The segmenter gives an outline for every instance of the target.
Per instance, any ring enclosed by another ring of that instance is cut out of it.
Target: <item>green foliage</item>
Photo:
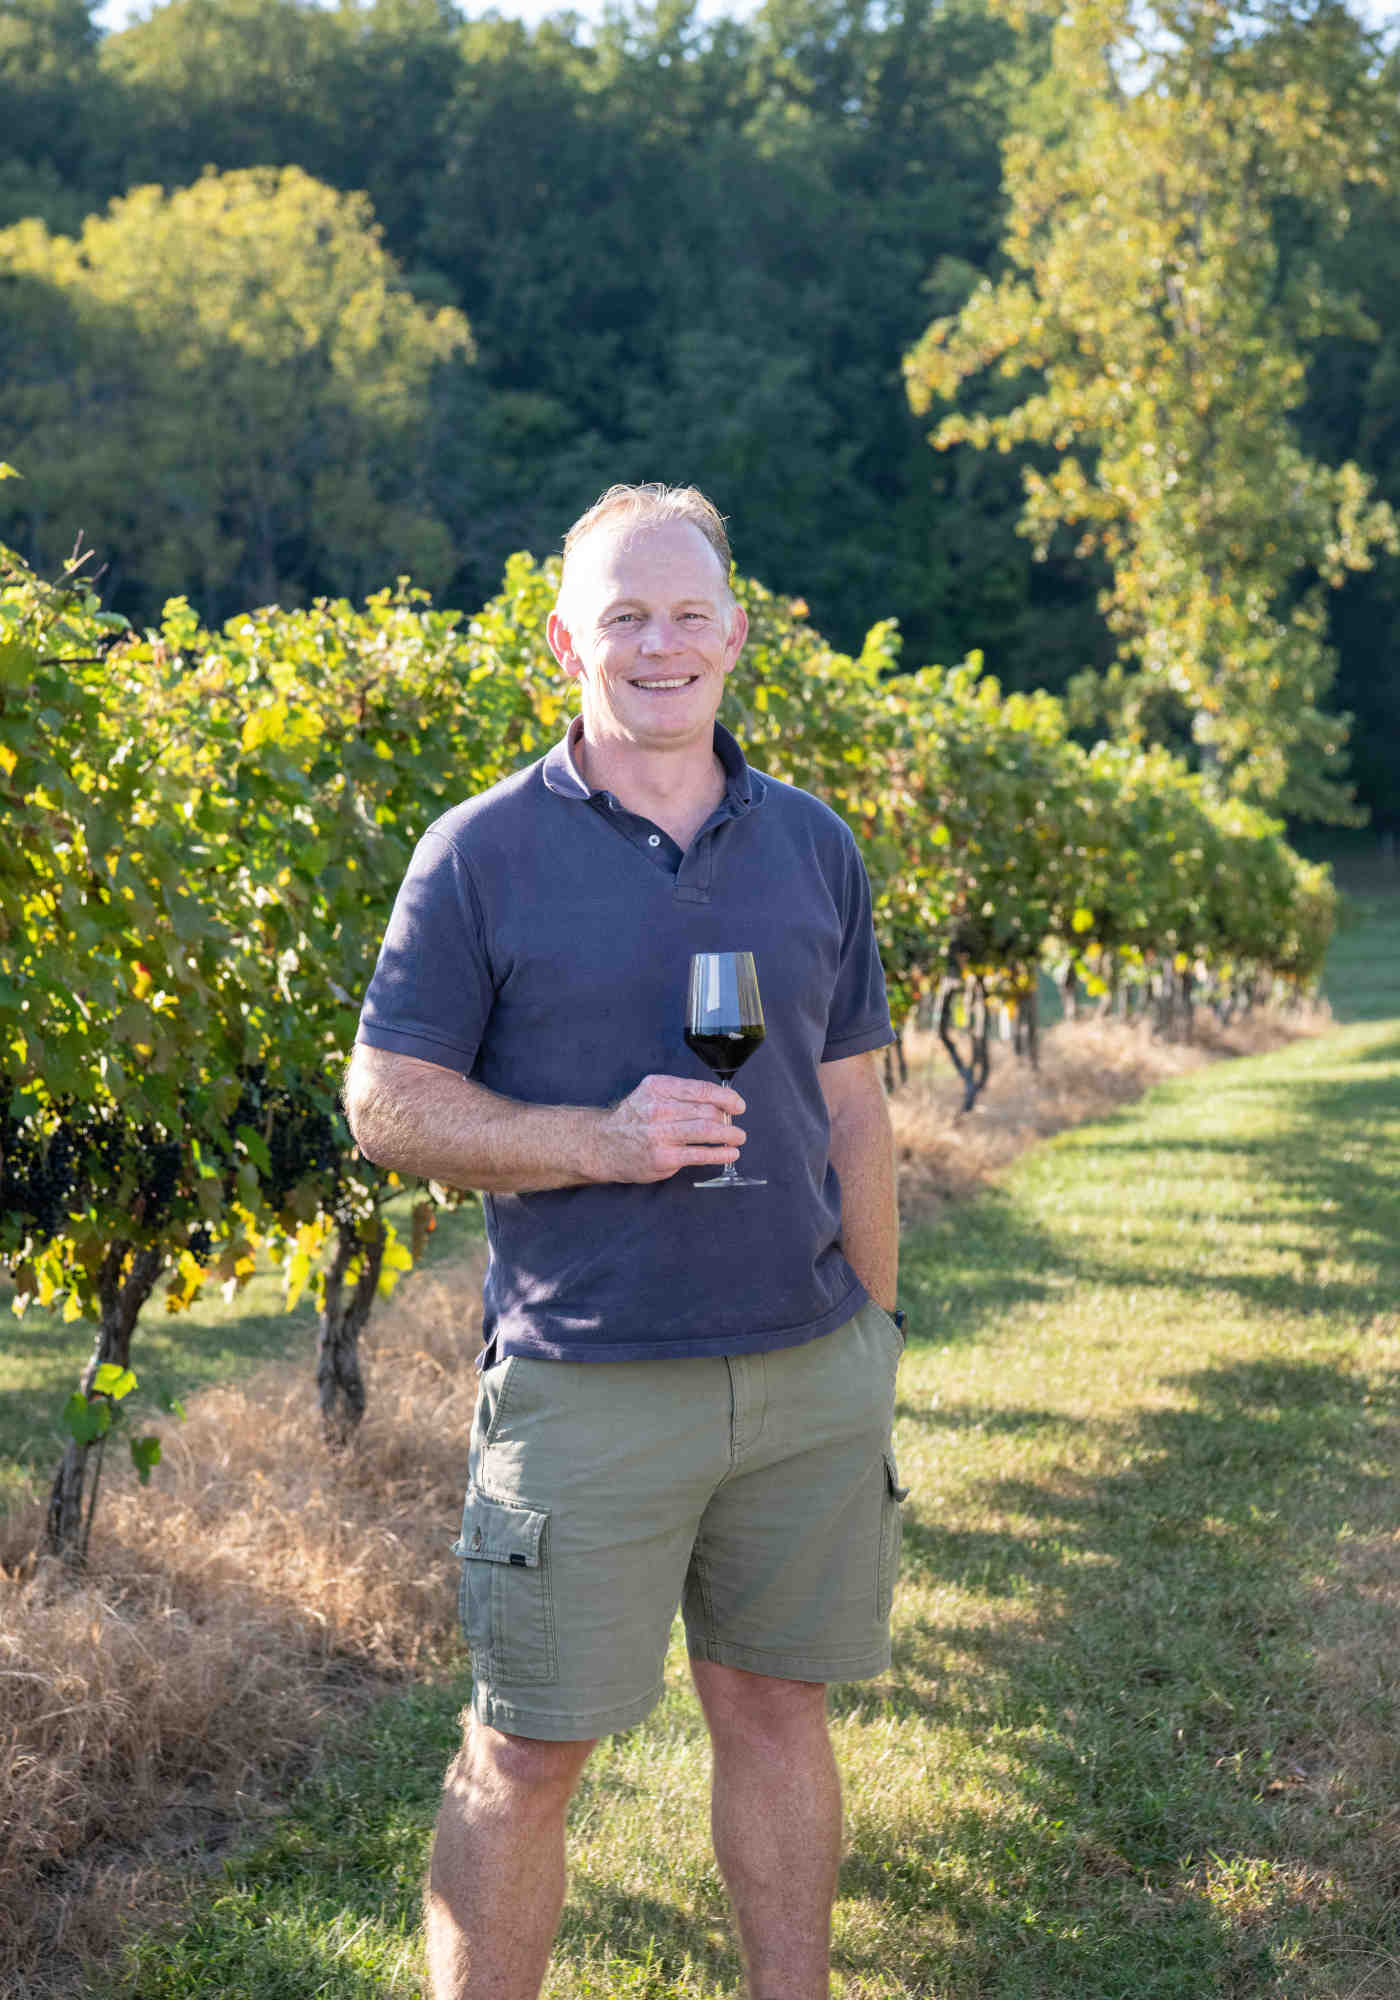
[[[1133,71],[1107,102],[1036,94],[1052,45],[1050,15],[1005,20],[980,0],[875,8],[860,0],[773,0],[742,20],[624,6],[601,24],[464,19],[441,0],[376,0],[326,9],[303,0],[181,0],[100,41],[78,0],[24,0],[0,33],[0,225],[38,217],[52,236],[82,242],[85,218],[134,187],[189,188],[211,163],[223,175],[291,167],[371,204],[407,289],[423,307],[468,313],[481,361],[438,364],[414,421],[389,444],[348,418],[336,384],[307,371],[283,458],[257,475],[280,511],[270,533],[236,454],[247,409],[224,425],[224,330],[191,310],[154,256],[141,334],[33,277],[0,278],[1,418],[22,425],[31,477],[0,530],[52,574],[80,530],[102,534],[103,600],[143,625],[180,591],[214,624],[247,603],[365,594],[405,568],[455,604],[481,603],[515,548],[551,549],[561,525],[619,474],[696,480],[719,496],[749,569],[777,589],[802,588],[823,631],[853,653],[875,611],[897,615],[911,662],[981,652],[1005,689],[1063,688],[1082,668],[1105,669],[1116,644],[1094,604],[1111,566],[1058,517],[1040,562],[1015,530],[1023,472],[1050,482],[1064,449],[1031,441],[991,456],[964,445],[931,460],[898,370],[929,317],[955,315],[981,280],[997,281],[1004,207],[1000,147],[1013,117],[1049,146],[1069,134],[1092,189],[1128,204],[1149,155],[1112,153],[1095,121],[1134,111]],[[1274,407],[1308,396],[1303,461],[1362,466],[1393,505],[1399,498],[1393,412],[1395,81],[1341,7],[1262,14],[1204,64],[1200,116],[1183,121],[1162,185],[1165,200],[1197,172],[1204,234],[1216,240],[1234,201],[1215,131],[1227,109],[1263,149],[1320,96],[1339,107],[1307,154],[1302,194],[1257,175],[1251,227],[1219,295],[1201,266],[1204,333],[1242,342],[1215,373],[1259,405],[1218,410],[1223,433],[1269,457]],[[1301,688],[1325,765],[1337,708],[1357,711],[1355,771],[1365,801],[1394,808],[1395,766],[1382,752],[1400,717],[1399,556],[1325,593],[1296,621],[1293,586],[1260,612],[1190,597],[1182,564],[1195,546],[1183,515],[1151,569],[1201,646],[1238,642],[1239,671],[1269,723],[1295,728],[1288,673],[1274,690],[1264,660],[1285,643]],[[1274,245],[1279,306],[1262,339],[1309,361],[1309,382],[1255,378],[1249,306]],[[1132,702],[1175,745],[1192,719],[1168,671],[1136,678]],[[992,419],[1022,397],[991,370],[961,389],[959,415]],[[281,361],[233,356],[254,417],[278,403]],[[1336,200],[1336,153],[1361,124],[1371,182]],[[1368,342],[1358,317],[1321,336],[1329,299],[1355,295],[1382,338]],[[1200,532],[1248,526],[1226,484],[1217,483]],[[211,306],[224,281],[198,248],[184,259]],[[1121,309],[1111,252],[1093,314]],[[1202,463],[1185,408],[1169,436]],[[1285,505],[1277,555],[1308,526]],[[1328,695],[1329,643],[1341,652],[1341,677]],[[1129,216],[1134,244],[1164,225]],[[1181,376],[1159,377],[1170,406]]]
[[[123,1400],[138,1386],[135,1373],[110,1362],[96,1367],[88,1394],[75,1390],[64,1407],[64,1424],[70,1436],[81,1445],[90,1445],[104,1440],[122,1413]],[[142,1485],[148,1483],[152,1470],[161,1461],[162,1451],[158,1436],[147,1434],[128,1439],[132,1462]]]
[[[974,659],[957,668],[901,673],[899,635],[890,622],[872,628],[859,656],[841,654],[814,630],[804,601],[780,598],[750,578],[734,584],[750,622],[741,668],[728,682],[722,714],[758,767],[824,797],[855,831],[870,876],[878,937],[897,1022],[951,974],[973,973],[1009,1000],[1030,991],[1042,958],[1074,957],[1119,982],[1145,981],[1152,953],[1189,962],[1200,985],[1311,987],[1319,975],[1336,907],[1327,871],[1308,867],[1283,843],[1281,823],[1239,801],[1218,801],[1168,751],[1102,743],[1087,753],[1069,736],[1064,705],[1048,694],[1005,693]],[[521,754],[545,747],[564,712],[544,633],[556,574],[519,555],[509,563],[505,590],[470,624],[470,640],[517,682],[540,726],[512,737]]]
[[[517,677],[485,663],[457,613],[434,610],[425,594],[403,585],[373,595],[361,611],[342,600],[287,613],[272,608],[232,619],[218,634],[202,631],[183,601],[169,605],[160,640],[172,675],[172,710],[202,732],[218,764],[230,819],[229,839],[207,891],[244,911],[244,948],[264,971],[250,991],[249,1019],[258,1034],[258,1091],[270,1112],[266,1133],[240,1132],[253,1174],[266,1175],[262,1141],[284,1137],[278,1106],[294,1107],[307,1139],[295,1174],[281,1171],[279,1225],[291,1304],[310,1281],[320,1301],[325,1276],[312,1262],[331,1222],[364,1234],[398,1183],[357,1155],[338,1107],[339,1086],[385,918],[417,838],[434,816],[463,795],[491,785],[536,745],[526,691]],[[389,1223],[380,1286],[387,1291],[411,1259]]]
[[[0,1250],[17,1264],[18,1300],[67,1293],[70,1312],[100,1316],[102,1291],[121,1276],[106,1259],[112,1244],[156,1245],[178,1262],[226,1209],[217,1169],[211,1166],[248,1049],[237,941],[225,915],[201,899],[197,872],[219,830],[200,802],[214,774],[198,732],[182,733],[164,702],[155,654],[100,607],[75,568],[51,587],[0,551],[0,776],[11,835],[0,861],[0,1048],[5,1194]]]
[[[312,579],[335,577],[359,593],[406,563],[436,582],[451,570],[450,541],[425,489],[423,460],[435,380],[471,357],[470,335],[460,312],[418,305],[383,247],[365,196],[339,194],[291,167],[209,175],[167,196],[158,186],[134,189],[68,239],[31,220],[0,233],[0,271],[7,277],[9,363],[0,393],[0,425],[25,439],[26,485],[15,501],[32,558],[51,569],[72,542],[75,522],[100,523],[99,555],[118,569],[134,560],[156,599],[189,592],[206,608],[298,596]]]
[[[289,1306],[310,1289],[329,1315],[351,1294],[389,1291],[426,1240],[426,1210],[405,1244],[382,1213],[399,1183],[358,1156],[337,1103],[386,912],[420,833],[441,811],[545,750],[566,721],[566,698],[544,635],[558,570],[516,555],[496,596],[468,621],[409,586],[286,612],[269,606],[206,630],[182,597],[168,603],[160,629],[140,637],[100,606],[75,573],[48,587],[14,556],[0,570],[0,782],[17,836],[0,861],[0,1252],[15,1274],[18,1311],[32,1299],[99,1322],[98,1346],[68,1427],[80,1447],[105,1436],[102,1365],[126,1368],[135,1319],[162,1273],[170,1310],[186,1308],[211,1273],[231,1292],[251,1276],[260,1244],[282,1262]],[[975,663],[903,676],[894,626],[876,625],[855,657],[829,646],[800,605],[741,578],[751,641],[726,709],[757,765],[820,794],[852,825],[866,860],[895,1019],[967,976],[1009,1001],[1031,992],[1043,957],[1072,957],[1104,989],[1149,977],[1158,961],[1218,990],[1313,982],[1332,922],[1331,884],[1285,848],[1279,825],[1243,803],[1217,803],[1167,753],[1078,748],[1054,697],[1003,692]]]
[[[553,547],[560,527],[620,471],[697,481],[718,492],[756,573],[806,583],[823,626],[857,645],[872,605],[896,604],[913,644],[954,655],[975,639],[1013,658],[1013,677],[1063,676],[1096,652],[1059,616],[1052,645],[1030,602],[1041,584],[1002,507],[986,581],[988,506],[971,535],[963,492],[929,493],[921,436],[901,394],[897,362],[927,313],[920,287],[940,259],[981,264],[994,248],[1003,105],[1022,82],[1013,33],[975,0],[882,12],[863,4],[768,7],[751,20],[699,21],[693,9],[626,10],[592,33],[579,22],[465,21],[435,0],[320,8],[298,0],[179,0],[102,42],[80,153],[50,189],[19,159],[12,208],[76,238],[81,215],[139,185],[188,186],[212,163],[221,173],[291,165],[344,192],[364,191],[415,296],[467,312],[481,352],[477,370],[441,369],[416,460],[423,502],[452,538],[450,602],[479,603],[513,549]],[[134,515],[107,584],[112,603],[144,624],[172,591],[188,591],[208,620],[272,595],[259,583],[146,560],[162,539]],[[316,543],[282,545],[280,602],[370,590],[403,568],[437,586],[445,578],[403,537],[375,568],[329,567]],[[48,570],[81,524],[117,525],[110,492],[70,482],[40,520],[17,516],[9,537]],[[151,416],[152,380],[130,364],[110,381],[136,434],[197,432],[199,417]],[[0,323],[20,347],[33,298],[0,286]],[[1089,591],[1073,593],[1083,628],[1095,627]],[[40,328],[41,356],[60,337]]]
[[[59,211],[79,219],[87,207],[87,146],[93,120],[101,121],[104,93],[98,73],[99,38],[87,0],[10,0],[0,17],[0,227],[23,215]]]
[[[1122,0],[1098,0],[1059,20],[1039,122],[1006,144],[1008,275],[980,284],[957,317],[936,320],[906,363],[911,396],[921,410],[988,368],[1033,382],[1005,413],[944,415],[933,434],[935,444],[1042,445],[1061,455],[1050,473],[1028,468],[1023,527],[1042,552],[1065,525],[1112,564],[1107,619],[1142,678],[1120,689],[1124,720],[1138,720],[1152,691],[1167,689],[1186,704],[1201,757],[1239,792],[1314,816],[1347,817],[1349,797],[1339,783],[1345,727],[1320,707],[1336,668],[1325,638],[1324,588],[1369,565],[1376,547],[1399,547],[1394,519],[1354,463],[1330,469],[1300,451],[1291,420],[1304,394],[1300,344],[1347,320],[1346,302],[1329,294],[1314,261],[1282,269],[1272,215],[1282,201],[1340,211],[1351,188],[1373,176],[1376,97],[1364,40],[1342,11],[1328,5],[1299,22],[1201,0],[1185,8],[1130,9]]]

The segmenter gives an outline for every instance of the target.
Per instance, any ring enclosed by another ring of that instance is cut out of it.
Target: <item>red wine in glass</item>
[[[765,1028],[753,955],[748,952],[697,953],[691,959],[685,1040],[690,1048],[721,1082],[727,1083],[764,1039]],[[766,1186],[764,1179],[742,1176],[731,1161],[716,1177],[692,1183],[696,1188]]]

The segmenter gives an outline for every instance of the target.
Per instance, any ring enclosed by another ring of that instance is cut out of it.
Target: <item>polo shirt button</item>
[[[648,845],[654,848],[660,846],[661,840],[659,835],[655,834],[648,837]]]

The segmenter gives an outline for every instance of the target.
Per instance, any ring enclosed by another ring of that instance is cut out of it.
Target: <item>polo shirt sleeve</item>
[[[357,1039],[368,1046],[416,1057],[467,1075],[473,1066],[493,1004],[494,992],[479,905],[466,861],[451,840],[431,830],[422,837],[399,890],[362,1008]]]
[[[841,909],[843,926],[840,962],[829,1011],[827,1034],[821,1061],[832,1061],[878,1049],[893,1041],[883,969],[874,933],[871,895],[867,873],[852,834],[844,827]]]

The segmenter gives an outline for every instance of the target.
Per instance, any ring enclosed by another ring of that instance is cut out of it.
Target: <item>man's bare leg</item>
[[[835,1897],[841,1840],[841,1802],[838,1776],[828,1734],[824,1685],[775,1679],[692,1659],[692,1671],[709,1727],[714,1754],[712,1816],[715,1851],[735,1912],[752,2000],[828,2000],[830,1917]]]
[[[505,1734],[471,1721],[461,1751],[448,1772],[436,1830],[425,1901],[430,1988],[434,2000],[538,2000],[565,1894],[564,1831],[568,1804],[594,1742],[548,1742]]]

